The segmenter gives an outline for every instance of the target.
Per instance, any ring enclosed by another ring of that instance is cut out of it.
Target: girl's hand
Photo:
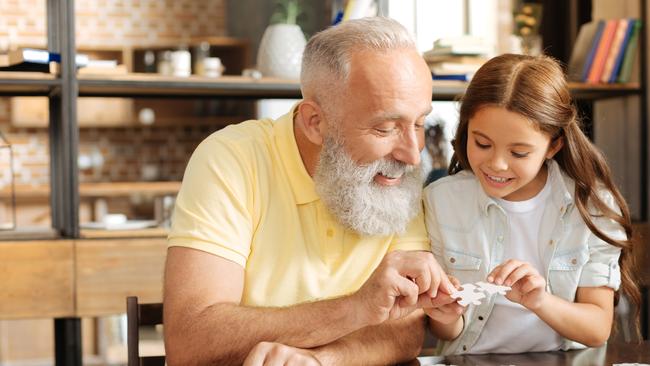
[[[546,285],[546,281],[533,266],[528,263],[511,259],[494,268],[487,278],[488,282],[494,283],[500,285],[510,286],[513,289],[506,294],[506,298],[522,305],[528,309],[534,311],[540,307],[547,294],[545,289]]]
[[[432,319],[437,322],[443,324],[450,324],[454,322],[465,312],[466,308],[460,305],[455,301],[452,303],[437,307],[433,308],[431,307],[427,308],[423,308],[424,312]],[[450,281],[457,290],[461,289],[460,282],[456,278],[450,275],[447,275]],[[439,293],[439,296],[448,296],[448,295]]]

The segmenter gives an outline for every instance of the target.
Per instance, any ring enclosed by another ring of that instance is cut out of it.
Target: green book
[[[630,77],[634,63],[638,44],[639,35],[642,25],[640,20],[634,20],[634,28],[630,37],[624,57],[623,61],[618,77],[617,82],[622,83],[626,83],[630,81]]]

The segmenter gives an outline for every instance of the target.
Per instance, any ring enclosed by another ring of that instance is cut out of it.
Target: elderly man
[[[430,253],[421,212],[421,175],[418,167],[423,141],[423,123],[431,108],[432,83],[430,73],[405,29],[394,21],[383,18],[368,18],[344,23],[313,36],[305,49],[301,79],[303,100],[277,121],[249,121],[225,128],[204,140],[194,153],[187,168],[174,213],[165,274],[164,306],[166,358],[170,365],[211,364],[367,364],[392,363],[413,358],[419,353],[424,333],[424,315],[420,307],[431,308],[452,302],[448,295],[451,284]]]

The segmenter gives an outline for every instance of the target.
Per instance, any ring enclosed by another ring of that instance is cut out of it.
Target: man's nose
[[[393,157],[397,160],[409,165],[418,165],[420,162],[420,153],[421,149],[419,143],[417,131],[414,129],[408,129],[401,134],[400,139],[396,146],[394,150]]]

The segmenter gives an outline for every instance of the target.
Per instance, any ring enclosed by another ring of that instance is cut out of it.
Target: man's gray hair
[[[380,51],[393,49],[416,48],[414,40],[407,30],[397,21],[384,17],[369,17],[344,22],[315,34],[306,45],[303,56],[301,74],[301,81],[303,96],[308,89],[314,92],[325,89],[327,93],[331,87],[337,86],[346,81],[349,74],[350,62],[353,53],[365,50],[375,50]]]

